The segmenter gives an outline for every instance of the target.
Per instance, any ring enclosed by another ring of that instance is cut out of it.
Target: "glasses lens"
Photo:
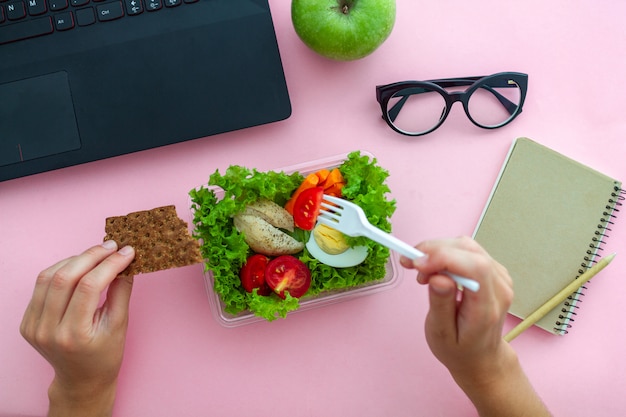
[[[398,130],[411,134],[422,134],[430,131],[440,123],[445,114],[446,108],[446,103],[444,97],[436,91],[419,87],[414,88],[406,88],[395,93],[388,102],[387,107],[387,111],[389,119]]]
[[[484,84],[472,93],[468,103],[468,111],[472,119],[481,126],[489,128],[502,126],[514,118],[519,112],[522,94],[521,90],[518,84],[511,80],[503,79],[497,79],[490,83]]]

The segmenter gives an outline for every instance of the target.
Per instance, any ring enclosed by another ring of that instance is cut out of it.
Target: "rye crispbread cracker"
[[[179,218],[173,205],[148,210],[130,213],[125,216],[110,217],[106,219],[105,231],[106,235],[104,240],[113,240],[117,243],[119,248],[129,245],[135,249],[135,258],[131,263],[120,275],[131,276],[142,273],[152,272],[204,262],[199,250],[199,242],[189,235],[187,223]]]

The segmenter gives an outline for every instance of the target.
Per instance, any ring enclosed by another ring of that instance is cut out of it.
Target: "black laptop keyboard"
[[[199,1],[198,0],[56,0],[0,0],[0,44],[3,44],[74,29],[78,26],[87,26],[104,22],[112,21],[129,16],[135,16],[147,12],[154,12],[166,8],[172,8]]]

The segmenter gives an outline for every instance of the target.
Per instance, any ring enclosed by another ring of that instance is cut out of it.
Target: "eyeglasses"
[[[407,81],[377,86],[376,91],[377,100],[380,104],[383,118],[392,129],[401,134],[412,136],[424,135],[437,129],[445,120],[455,102],[460,101],[470,121],[481,128],[492,129],[501,127],[509,123],[521,113],[527,90],[528,74],[512,72],[503,72],[492,75],[422,81]],[[464,91],[449,91],[445,90],[461,86],[470,86]]]

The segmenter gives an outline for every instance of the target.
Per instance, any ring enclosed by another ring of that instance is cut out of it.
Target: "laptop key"
[[[72,13],[68,11],[68,12],[58,14],[54,16],[54,20],[55,26],[58,31],[62,31],[67,30],[74,28],[74,21]]]
[[[28,8],[28,13],[32,16],[40,15],[46,13],[47,9],[45,0],[27,0]]]
[[[143,12],[143,6],[141,0],[125,0],[126,12],[129,16],[137,15]]]
[[[162,8],[162,5],[161,0],[146,0],[146,7],[147,11],[154,11],[158,10]]]
[[[93,8],[82,8],[84,9],[79,9],[75,12],[77,24],[80,26],[87,26],[95,23],[96,21],[95,14]]]
[[[120,18],[124,16],[122,5],[120,1],[116,1],[114,2],[98,5],[96,9],[99,22],[100,21],[107,21],[114,20]]]
[[[49,0],[49,6],[51,11],[57,11],[65,9],[69,6],[68,0]]]
[[[20,1],[15,2],[7,3],[6,8],[7,16],[8,20],[18,20],[24,18],[26,15],[26,11],[24,2]]]
[[[53,27],[51,18],[47,16],[46,17],[29,20],[0,27],[0,44],[3,44],[49,34],[53,32]]]

